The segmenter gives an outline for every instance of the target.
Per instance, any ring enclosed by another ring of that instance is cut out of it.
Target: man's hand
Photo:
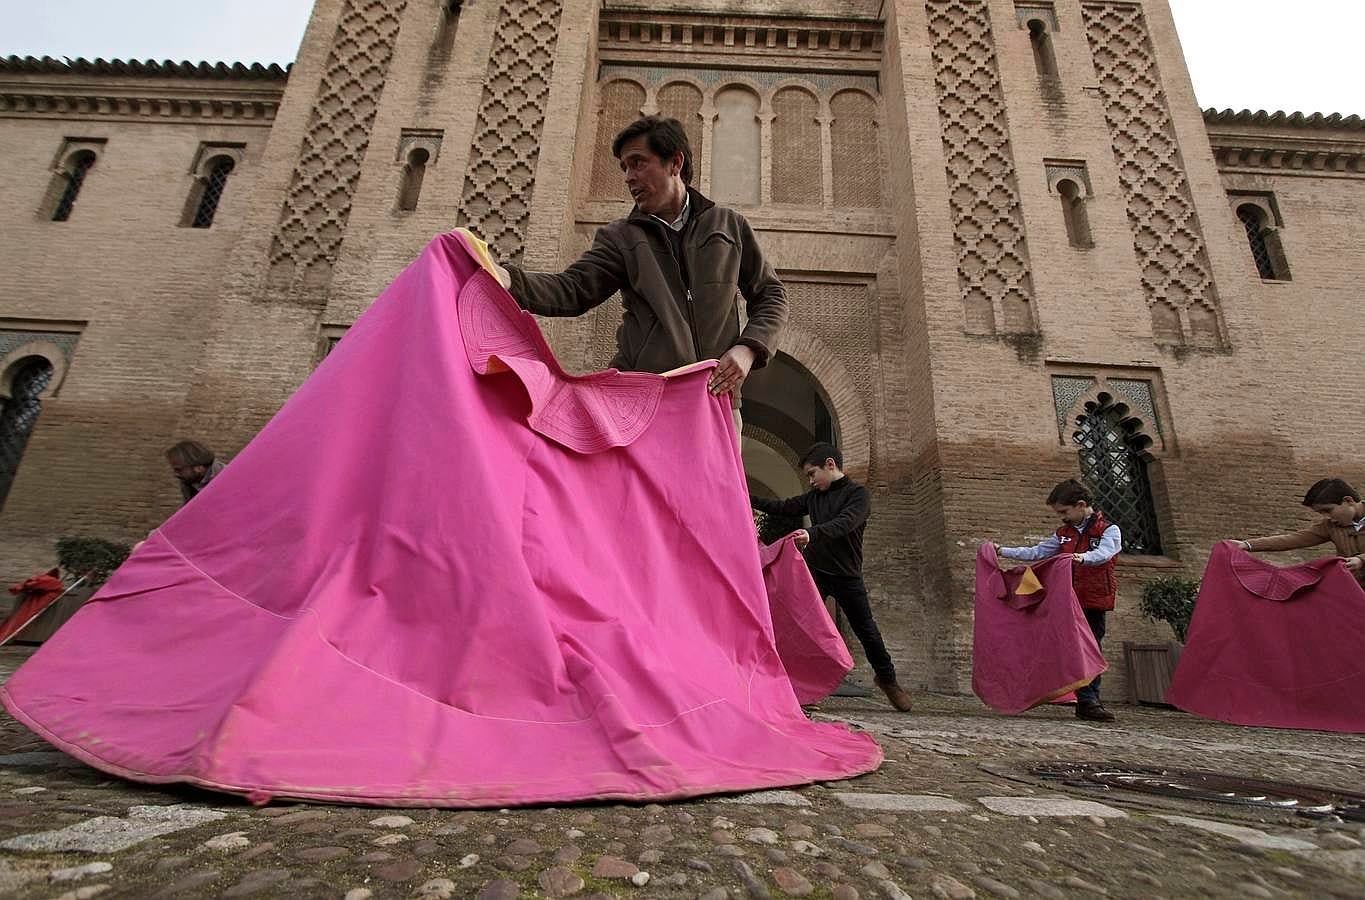
[[[747,377],[756,359],[756,352],[748,345],[736,344],[720,357],[718,366],[713,371],[708,384],[709,393],[719,396],[732,393],[739,388]]]
[[[806,530],[802,529],[793,533],[795,546],[799,549],[803,549],[810,543],[810,535]]]
[[[1360,556],[1356,556],[1343,559],[1346,567],[1351,573],[1356,574],[1360,573],[1365,567],[1365,559]]]
[[[1080,553],[1072,554],[1072,560],[1074,564],[1083,564],[1084,560],[1084,554]]]

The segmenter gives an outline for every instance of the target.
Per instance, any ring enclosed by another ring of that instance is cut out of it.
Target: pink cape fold
[[[1064,555],[1033,563],[1031,568],[1044,587],[1042,591],[1021,595],[1015,593],[1027,567],[1021,566],[1002,573],[994,547],[987,543],[979,547],[976,566],[973,672],[973,690],[983,702],[1002,713],[1015,714],[1066,695],[1089,682],[1108,668],[1074,593],[1070,558]]]
[[[1231,541],[1216,544],[1206,567],[1186,641],[1166,699],[1179,708],[1204,717],[1244,725],[1323,730],[1352,733],[1365,733],[1365,592],[1337,557],[1282,568],[1252,556]]]
[[[609,371],[571,378],[559,367],[534,322],[476,262],[458,236],[442,235],[395,280],[264,429],[203,492],[153,534],[90,602],[0,688],[0,700],[15,717],[54,745],[100,769],[148,782],[187,782],[266,800],[278,796],[403,806],[473,807],[599,799],[654,800],[846,778],[877,768],[883,753],[870,736],[805,718],[778,655],[728,402],[707,392],[708,365],[671,377]]]
[[[820,593],[791,535],[773,544],[760,547],[760,554],[770,606],[777,650],[799,701],[803,704],[814,703],[830,695],[855,664],[843,639],[830,616]]]

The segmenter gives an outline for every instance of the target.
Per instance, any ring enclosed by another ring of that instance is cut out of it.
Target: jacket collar
[[[694,223],[701,214],[714,207],[715,203],[707,198],[694,188],[688,186],[686,190],[690,206],[690,213],[688,224]],[[662,225],[661,220],[640,210],[638,206],[634,206],[628,217],[628,221],[639,224],[650,223]]]

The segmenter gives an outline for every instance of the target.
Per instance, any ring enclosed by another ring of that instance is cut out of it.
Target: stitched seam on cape
[[[495,721],[501,721],[532,725],[575,725],[593,721],[596,713],[610,698],[620,699],[616,693],[609,693],[602,696],[589,715],[577,720],[550,721],[542,720],[530,720],[476,713],[432,697],[379,671],[373,669],[342,651],[329,641],[320,626],[320,619],[315,611],[310,608],[301,612],[312,615],[315,621],[315,631],[324,646],[349,663],[381,679],[438,705],[471,717]],[[722,697],[679,712],[671,718],[661,723],[646,723],[632,722],[632,727],[645,728],[660,728],[671,724],[686,715],[719,703],[728,702]]]
[[[294,618],[286,616],[261,606],[253,602],[228,588],[212,576],[193,563],[190,559],[173,544],[160,528],[154,532],[159,535],[167,546],[187,565],[219,589],[246,604],[269,614],[284,621],[294,621]]]

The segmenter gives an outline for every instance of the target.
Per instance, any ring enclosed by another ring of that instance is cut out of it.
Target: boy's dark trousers
[[[1101,644],[1106,631],[1106,610],[1083,608],[1083,612],[1097,644]],[[1090,684],[1077,690],[1076,694],[1078,703],[1100,703],[1100,692],[1101,676],[1097,676]]]
[[[862,576],[842,576],[812,571],[812,575],[822,596],[832,596],[847,618],[850,626],[863,648],[866,657],[874,672],[883,683],[891,684],[896,681],[895,669],[872,614],[867,591]]]

